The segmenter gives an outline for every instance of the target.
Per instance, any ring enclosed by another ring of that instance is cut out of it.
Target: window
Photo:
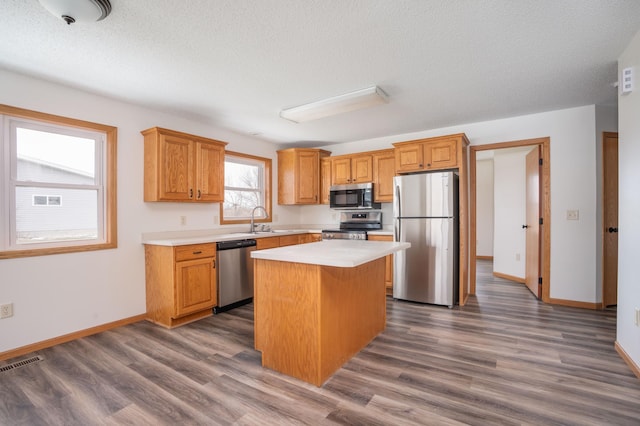
[[[4,218],[0,224],[0,258],[40,255],[111,248],[116,247],[116,214],[115,177],[116,128],[112,127],[0,105],[0,163],[4,166],[0,175],[0,209]]]
[[[258,206],[264,206],[268,213],[268,218],[261,209],[255,212],[255,222],[271,222],[271,159],[230,152],[225,153],[224,202],[221,206],[221,223],[225,224],[240,223],[249,223],[253,209]]]

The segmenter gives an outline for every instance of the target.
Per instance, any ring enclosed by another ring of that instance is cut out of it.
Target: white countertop
[[[142,234],[142,244],[166,246],[175,246],[208,243],[213,243],[223,241],[227,241],[253,239],[299,234],[312,233],[320,233],[320,230],[295,229],[295,230],[288,229],[286,230],[278,230],[267,232],[250,233],[246,232],[221,233],[205,232],[200,231],[180,234],[175,232]]]
[[[251,252],[251,258],[288,262],[340,267],[355,267],[404,249],[410,248],[410,243],[404,242],[391,242],[344,240],[326,240],[319,242],[261,250]]]

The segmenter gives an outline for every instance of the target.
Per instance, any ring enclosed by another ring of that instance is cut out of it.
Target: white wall
[[[525,237],[526,233],[522,226],[526,221],[526,153],[521,150],[516,151],[506,150],[496,150],[494,154],[494,256],[493,271],[519,278],[525,279],[526,244]]]
[[[553,298],[596,303],[596,264],[600,262],[596,254],[596,145],[595,105],[580,107],[483,122],[473,123],[406,134],[389,136],[324,147],[335,155],[387,148],[394,142],[465,132],[472,145],[480,145],[550,136],[551,198],[551,273],[550,294]],[[580,221],[566,221],[567,209],[579,209]],[[325,221],[318,217],[318,213],[314,213],[314,217],[320,224]],[[317,207],[303,207],[303,214],[307,213],[307,209],[317,209]],[[324,214],[330,216],[329,209]]]
[[[493,159],[476,160],[476,231],[477,237],[476,254],[479,256],[494,256],[494,168]]]
[[[273,159],[274,173],[273,191],[277,189],[276,146],[248,136],[233,133],[202,124],[9,72],[0,69],[0,103],[114,126],[118,127],[118,248],[113,250],[0,260],[0,303],[14,302],[14,316],[0,321],[0,352],[140,314],[145,313],[144,252],[140,242],[142,232],[219,228],[213,218],[219,216],[219,204],[143,203],[143,139],[139,131],[155,125],[226,141],[230,150],[255,154]],[[278,223],[297,224],[299,219],[299,207],[281,207],[274,203],[274,215],[278,217]],[[183,215],[187,217],[187,226],[181,226],[178,218]]]
[[[634,73],[634,93],[619,96],[618,102],[619,112],[619,254],[618,281],[617,330],[617,342],[640,368],[640,327],[634,324],[634,309],[640,309],[640,280],[638,272],[638,255],[640,239],[640,222],[637,217],[640,209],[640,139],[640,31],[635,36],[621,56],[618,63],[619,70],[632,66]]]

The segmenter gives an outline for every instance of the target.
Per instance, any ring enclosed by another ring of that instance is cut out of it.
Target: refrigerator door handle
[[[400,187],[396,184],[394,190],[395,188],[395,196],[394,201],[395,205],[394,207],[395,213],[396,218],[394,223],[395,241],[398,242],[400,241],[400,234],[401,228],[400,230],[401,224],[398,218],[402,217],[401,212]]]

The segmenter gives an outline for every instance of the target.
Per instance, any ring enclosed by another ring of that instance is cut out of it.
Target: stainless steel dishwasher
[[[244,240],[226,241],[217,243],[217,274],[218,304],[214,309],[214,313],[220,313],[251,302],[253,298],[253,291],[254,287],[253,276],[253,260],[249,254],[256,249],[256,242],[254,239]]]

